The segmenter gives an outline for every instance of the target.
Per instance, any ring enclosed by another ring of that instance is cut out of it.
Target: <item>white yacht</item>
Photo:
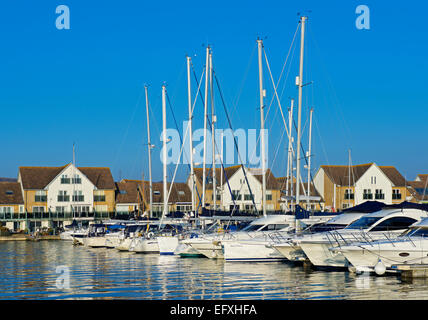
[[[363,212],[346,212],[336,216],[332,218],[326,222],[313,225],[302,231],[302,232],[292,236],[284,241],[278,241],[270,245],[286,258],[291,261],[303,261],[307,258],[300,246],[300,242],[304,239],[311,238],[313,234],[330,231],[338,230],[344,228],[367,213]]]
[[[92,247],[105,247],[105,243],[106,225],[104,224],[91,224],[89,228],[89,232],[87,237],[83,238],[83,243],[85,246]]]
[[[425,218],[414,224],[404,233],[395,239],[386,239],[367,243],[356,243],[346,246],[334,248],[334,251],[343,255],[355,268],[357,272],[368,271],[374,271],[379,272],[375,269],[377,265],[382,269],[391,269],[392,265],[403,264],[428,264],[428,218]]]
[[[365,215],[352,223],[344,229],[328,232],[323,232],[306,237],[300,241],[300,247],[313,265],[319,267],[348,267],[347,259],[339,252],[328,249],[331,248],[347,245],[354,242],[369,241],[369,242],[380,239],[395,238],[400,234],[407,230],[409,226],[427,216],[427,211],[414,208],[398,208],[393,206],[389,206],[379,211]]]
[[[254,220],[246,227],[240,231],[224,233],[214,233],[200,236],[200,237],[184,240],[181,242],[189,245],[201,254],[209,258],[215,258],[224,259],[222,244],[229,241],[246,240],[253,239],[279,230],[288,231],[295,227],[295,220],[293,215],[281,215],[270,215]]]

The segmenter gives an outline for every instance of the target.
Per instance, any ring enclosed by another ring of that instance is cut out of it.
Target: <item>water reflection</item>
[[[118,251],[114,249],[75,247],[68,242],[59,241],[17,242],[0,243],[0,299],[220,299],[387,299],[428,299],[427,280],[419,278],[406,283],[395,276],[378,277],[352,274],[348,272],[338,271],[329,272],[304,269],[301,265],[281,262],[267,263],[231,263],[218,260],[190,258],[186,259],[173,256],[161,256],[157,254],[138,254]],[[66,265],[70,271],[70,289],[60,289],[56,288],[56,267]]]

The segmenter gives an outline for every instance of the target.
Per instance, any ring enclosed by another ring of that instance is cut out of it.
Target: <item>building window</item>
[[[62,175],[61,178],[61,184],[70,184],[70,177],[69,179],[67,175]]]
[[[94,202],[104,202],[106,201],[104,190],[95,190],[94,193]]]
[[[399,189],[393,189],[392,192],[393,192],[392,195],[392,199],[395,200],[400,200],[402,197],[401,193]]]
[[[14,212],[13,207],[0,207],[0,213],[5,214],[10,214]]]
[[[73,202],[83,202],[84,200],[84,196],[81,190],[77,191],[74,191],[73,194],[73,198],[72,196]]]
[[[43,213],[44,211],[44,207],[40,206],[34,206],[33,209],[33,213]]]
[[[266,197],[267,202],[268,201],[272,201],[272,194],[267,194]]]
[[[354,192],[353,194],[352,189],[345,189],[344,199],[347,200],[353,200],[354,198]]]
[[[81,184],[81,179],[79,175],[78,174],[74,174],[74,177],[72,179],[72,184]]]
[[[64,213],[65,211],[65,207],[63,206],[58,206],[55,208],[55,212],[60,213]]]
[[[60,190],[59,192],[57,201],[60,202],[68,202],[69,200],[69,195],[67,195],[67,191],[62,191]]]
[[[385,194],[381,192],[383,191],[380,189],[376,189],[375,192],[375,199],[380,200],[386,199],[385,198]]]
[[[248,200],[246,201],[250,200],[253,200],[253,196],[250,194],[245,194],[244,196],[244,200]]]
[[[219,201],[221,200],[221,195],[220,194],[216,194],[216,200]]]
[[[108,208],[107,209],[107,205],[96,205],[95,207],[95,211],[98,212],[107,212]]]
[[[35,198],[35,202],[46,202],[47,200],[47,192],[44,190],[38,190],[37,192],[36,190]]]
[[[240,200],[242,199],[242,195],[238,193],[240,192],[237,190],[232,190],[232,199],[235,200]]]
[[[363,198],[364,199],[366,200],[373,199],[373,194],[372,194],[370,189],[364,189]]]

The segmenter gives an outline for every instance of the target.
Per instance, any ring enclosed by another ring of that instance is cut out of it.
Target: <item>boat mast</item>
[[[208,97],[208,80],[209,64],[209,60],[210,48],[211,47],[207,46],[206,51],[206,55],[205,86],[204,112],[204,143],[203,164],[203,171],[202,192],[202,209],[206,208],[205,207],[205,198],[206,178],[206,159],[207,137],[207,109],[208,101],[207,103]]]
[[[302,100],[303,74],[303,69],[304,47],[304,40],[305,24],[307,17],[303,16],[301,19],[301,35],[300,58],[300,67],[299,76],[296,82],[298,86],[298,121],[297,136],[296,159],[297,162],[296,167],[296,205],[299,205],[300,201],[300,173],[301,169],[300,164],[300,157],[301,133],[301,122]]]
[[[148,86],[146,85],[143,87],[145,88],[146,106],[147,131],[148,147],[148,154],[149,174],[149,201],[150,217],[153,217],[152,206],[153,201],[152,182],[152,174],[151,153],[152,146],[151,141],[150,126],[149,113],[149,107],[148,90]],[[142,185],[144,185],[144,180],[143,178]],[[143,196],[144,198],[144,194],[143,192]]]
[[[166,87],[164,84],[162,87],[162,103],[163,125],[163,130],[162,134],[163,138],[163,194],[164,204],[163,213],[162,217],[166,217],[168,213],[168,201],[167,180],[167,167],[166,160],[167,156],[166,141],[167,137],[166,130]]]
[[[192,101],[191,92],[190,69],[191,59],[188,55],[187,58],[187,69],[188,91],[188,102],[189,124],[189,141],[190,161],[190,165],[191,173],[190,171],[191,185],[191,191],[192,207],[192,211],[196,216],[195,209],[195,198],[194,194],[195,184],[194,174],[193,155],[193,148],[192,125],[192,120],[193,116],[192,111]]]
[[[262,60],[262,53],[263,43],[261,39],[257,39],[258,49],[258,55],[259,75],[259,79],[260,101],[260,108],[261,130],[261,150],[262,172],[262,202],[263,216],[267,217],[266,216],[266,174],[265,151],[264,128],[264,100],[265,92],[263,88]]]
[[[294,103],[294,99],[291,99],[291,106],[289,110],[289,133],[288,154],[287,172],[286,189],[286,195],[287,197],[293,194],[292,193],[292,192],[290,194],[289,183],[292,191],[292,170],[293,165],[292,150],[292,125],[293,121]],[[288,206],[288,200],[287,198],[286,202],[287,208]],[[292,204],[292,202],[290,199],[290,203]]]
[[[212,55],[212,51],[211,51],[209,56],[210,70],[210,86],[211,108],[211,125],[212,147],[212,176],[213,198],[213,209],[215,212],[217,208],[216,201],[217,197],[216,184],[216,165],[215,160],[216,162],[215,151],[215,126],[216,118],[214,108],[214,103],[213,80],[213,70]]]
[[[311,108],[310,113],[309,133],[309,140],[308,159],[308,171],[307,194],[307,207],[306,209],[308,210],[310,202],[310,190],[311,170],[311,148],[312,128],[312,124],[313,108]]]

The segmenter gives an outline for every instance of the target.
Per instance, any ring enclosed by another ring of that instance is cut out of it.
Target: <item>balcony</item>
[[[363,199],[366,200],[372,200],[373,198],[373,194],[369,193],[365,193],[364,195],[363,193]]]
[[[381,193],[377,193],[376,195],[375,193],[375,199],[378,200],[384,200],[385,198],[385,194]]]
[[[346,200],[354,200],[354,195],[353,193],[349,194],[351,193],[345,193],[344,198]]]
[[[392,197],[392,199],[395,200],[401,200],[402,199],[402,195],[400,194],[394,194],[393,192]]]

